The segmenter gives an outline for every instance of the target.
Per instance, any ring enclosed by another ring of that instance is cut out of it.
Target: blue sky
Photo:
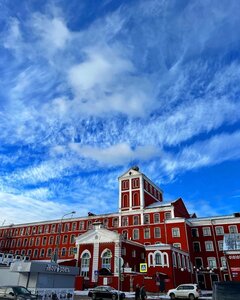
[[[89,210],[98,214],[118,211],[118,177],[131,166],[136,165],[164,191],[164,200],[172,200],[182,196],[190,213],[196,212],[198,216],[214,216],[239,211],[240,188],[239,184],[240,162],[240,115],[239,106],[240,84],[240,17],[240,1],[228,0],[217,1],[171,0],[126,1],[94,0],[48,1],[26,0],[17,1],[0,0],[0,208],[0,225],[60,218],[66,212],[77,210],[76,216],[85,216]]]

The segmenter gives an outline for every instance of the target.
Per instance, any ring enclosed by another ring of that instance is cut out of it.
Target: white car
[[[201,296],[201,291],[198,286],[197,284],[182,284],[177,287],[178,288],[172,289],[170,289],[167,294],[170,298],[170,299],[187,298],[190,300],[199,299],[197,298]]]

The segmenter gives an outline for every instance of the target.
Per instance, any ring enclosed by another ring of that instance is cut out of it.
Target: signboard
[[[235,233],[237,234],[226,234],[224,235],[223,246],[223,251],[229,251],[236,250],[240,250],[240,233]]]
[[[146,273],[147,271],[147,263],[140,263],[140,272],[142,273]]]

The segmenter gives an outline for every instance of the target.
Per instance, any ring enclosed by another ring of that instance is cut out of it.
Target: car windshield
[[[30,290],[29,292],[26,288],[22,287],[16,287],[15,286],[14,291],[17,295],[22,294],[28,294],[29,296],[30,292]]]

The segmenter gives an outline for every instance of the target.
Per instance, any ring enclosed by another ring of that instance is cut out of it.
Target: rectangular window
[[[92,221],[88,221],[87,224],[87,229],[92,229]]]
[[[84,221],[80,221],[79,224],[79,230],[84,230]]]
[[[201,251],[200,244],[199,242],[194,242],[193,244],[193,248],[195,253],[199,253]]]
[[[218,241],[218,245],[219,251],[223,251],[223,241]]]
[[[216,226],[215,229],[216,235],[223,235],[224,233],[223,227],[221,226]]]
[[[160,223],[160,215],[157,213],[155,213],[154,216],[154,221],[155,225],[156,223]]]
[[[172,228],[172,237],[180,237],[180,232],[179,228]]]
[[[165,212],[164,215],[164,219],[166,220],[171,219],[171,212]]]
[[[225,257],[221,257],[221,264],[222,268],[227,268],[227,264],[226,259]]]
[[[72,231],[75,231],[77,227],[77,223],[75,222],[73,223],[72,224]]]
[[[160,238],[161,236],[161,232],[159,227],[155,227],[154,230],[154,237],[156,238]]]
[[[65,223],[64,230],[64,232],[68,232],[69,230],[69,226],[70,228],[69,223]]]
[[[210,227],[203,227],[203,235],[206,236],[211,236],[211,231]]]
[[[122,220],[122,226],[128,226],[128,217],[123,217]]]
[[[144,224],[149,224],[150,222],[150,218],[148,214],[145,214],[144,217]]]
[[[134,229],[133,232],[133,240],[138,240],[139,238],[139,229]]]
[[[135,259],[136,255],[136,250],[133,250],[132,253],[132,257],[134,257]]]
[[[139,216],[134,216],[133,219],[133,224],[135,225],[139,225]]]
[[[144,231],[144,239],[149,239],[150,237],[150,228],[145,228]]]
[[[202,258],[195,258],[195,267],[199,269],[201,266],[202,268],[203,263],[202,262]]]
[[[113,227],[118,227],[118,218],[114,218],[113,221]]]
[[[213,242],[211,241],[206,241],[205,243],[205,247],[206,251],[214,251]]]
[[[229,232],[230,234],[234,234],[238,233],[237,226],[236,225],[232,225],[227,228],[229,228]]]
[[[192,237],[199,237],[198,229],[197,228],[193,228],[191,229]]]
[[[208,267],[211,268],[216,268],[216,258],[212,257],[208,257],[207,259],[208,263]]]

